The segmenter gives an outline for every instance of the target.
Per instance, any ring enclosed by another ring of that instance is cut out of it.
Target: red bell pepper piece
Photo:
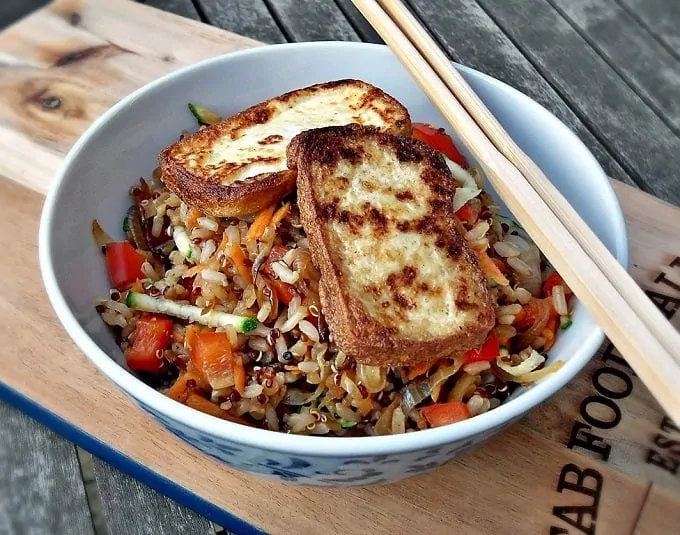
[[[466,169],[470,167],[465,158],[456,147],[451,137],[445,133],[444,129],[441,128],[437,129],[425,123],[412,123],[413,130],[412,134],[414,138],[424,142],[434,149],[441,152],[453,161],[462,167]]]
[[[189,350],[192,364],[204,377],[213,389],[220,389],[235,385],[234,372],[234,355],[227,334],[210,331],[192,332],[189,341]]]
[[[564,288],[565,292],[565,296],[569,296],[574,293],[571,291],[557,271],[553,271],[548,277],[545,281],[542,288],[542,295],[545,297],[551,296],[553,287],[561,284]]]
[[[165,367],[165,361],[162,357],[161,352],[170,346],[173,321],[167,317],[152,315],[146,315],[137,320],[134,343],[126,350],[125,355],[128,367],[132,370],[153,373],[159,373]]]
[[[470,418],[471,414],[467,406],[464,402],[451,402],[447,403],[441,403],[428,406],[422,408],[421,413],[431,427],[437,427],[450,424]]]
[[[500,355],[500,348],[498,339],[496,333],[492,332],[482,346],[478,349],[473,349],[466,352],[464,356],[464,361],[466,364],[475,362],[486,361],[491,361]]]
[[[128,289],[136,280],[144,277],[142,270],[142,266],[145,260],[144,256],[137,251],[129,242],[115,242],[106,245],[106,259],[110,278],[114,287],[120,290]]]
[[[479,212],[471,206],[470,202],[465,203],[455,214],[458,219],[465,222],[469,224],[473,224],[477,221],[479,216]]]

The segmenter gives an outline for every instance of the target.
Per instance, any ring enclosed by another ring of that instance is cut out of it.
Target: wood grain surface
[[[4,490],[0,498],[0,533],[63,533],[94,534],[83,482],[80,476],[80,470],[75,446],[12,407],[0,402],[0,490]]]
[[[668,533],[678,522],[680,452],[675,442],[678,433],[614,350],[605,347],[577,379],[532,414],[480,450],[433,473],[388,486],[363,489],[311,489],[274,484],[228,469],[181,442],[147,417],[88,363],[59,325],[43,291],[37,263],[37,225],[44,192],[64,152],[88,124],[107,107],[140,84],[185,63],[256,43],[212,28],[120,0],[97,4],[93,1],[60,1],[0,35],[0,144],[13,148],[0,161],[0,196],[5,202],[0,217],[3,252],[14,261],[0,264],[0,278],[10,282],[0,294],[0,341],[7,350],[0,380],[128,456],[269,533],[397,533],[426,531],[433,533],[595,533]],[[620,183],[614,182],[628,221],[631,238],[632,273],[643,286],[658,293],[657,300],[673,312],[680,306],[680,240],[680,210]]]

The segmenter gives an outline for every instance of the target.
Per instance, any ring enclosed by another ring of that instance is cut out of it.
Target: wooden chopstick
[[[651,303],[624,269],[611,268],[608,258],[621,268],[578,215],[572,223],[574,211],[527,156],[521,157],[513,150],[516,145],[461,77],[454,86],[480,118],[480,124],[496,130],[493,136],[510,156],[506,158],[475,121],[444,81],[445,74],[439,75],[433,67],[440,67],[442,74],[452,68],[447,59],[440,65],[432,58],[432,64],[422,57],[418,49],[402,31],[397,22],[411,29],[410,36],[426,50],[422,36],[429,37],[422,28],[414,32],[413,24],[420,26],[398,1],[384,0],[383,4],[393,15],[394,21],[375,0],[353,0],[357,7],[394,52],[482,166],[491,183],[508,207],[567,283],[673,420],[680,424],[680,336],[654,306],[650,315],[655,323],[651,327],[644,319]],[[531,172],[535,187],[511,162],[510,157]],[[629,289],[629,285],[637,288],[638,292]],[[409,25],[406,14],[412,19]],[[617,281],[609,281],[609,275]]]
[[[535,163],[522,151],[451,63],[435,42],[401,1],[379,0],[383,8],[399,26],[494,145],[521,173],[590,257],[599,267],[622,296],[630,303],[636,303],[636,310],[649,329],[669,351],[673,352],[680,340],[675,330],[666,328],[667,321],[661,312],[649,299],[592,231],[570,204],[545,176]]]

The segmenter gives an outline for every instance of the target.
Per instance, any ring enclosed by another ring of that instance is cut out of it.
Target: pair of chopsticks
[[[587,309],[675,423],[680,423],[680,335],[600,241],[568,202],[549,181],[535,163],[520,149],[494,117],[417,20],[399,0],[352,0],[356,6],[397,56],[482,166],[491,183],[513,214]]]

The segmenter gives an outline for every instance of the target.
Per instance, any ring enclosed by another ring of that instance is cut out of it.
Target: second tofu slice
[[[299,89],[253,106],[216,124],[206,127],[166,148],[160,155],[161,177],[166,186],[188,204],[215,217],[242,216],[256,212],[281,199],[295,189],[295,173],[286,167],[286,149],[291,139],[300,132],[324,126],[343,125],[353,123],[378,127],[383,131],[399,134],[410,134],[411,124],[407,110],[397,101],[380,89],[359,80],[340,80]]]
[[[374,128],[351,125],[319,129],[301,134],[292,141],[288,150],[288,165],[297,171],[298,199],[302,222],[308,237],[313,257],[321,272],[320,292],[324,313],[337,345],[349,355],[366,364],[402,366],[460,354],[481,344],[494,324],[494,313],[486,281],[473,254],[455,228],[453,202],[456,185],[442,157],[423,143],[408,137],[385,134]]]

